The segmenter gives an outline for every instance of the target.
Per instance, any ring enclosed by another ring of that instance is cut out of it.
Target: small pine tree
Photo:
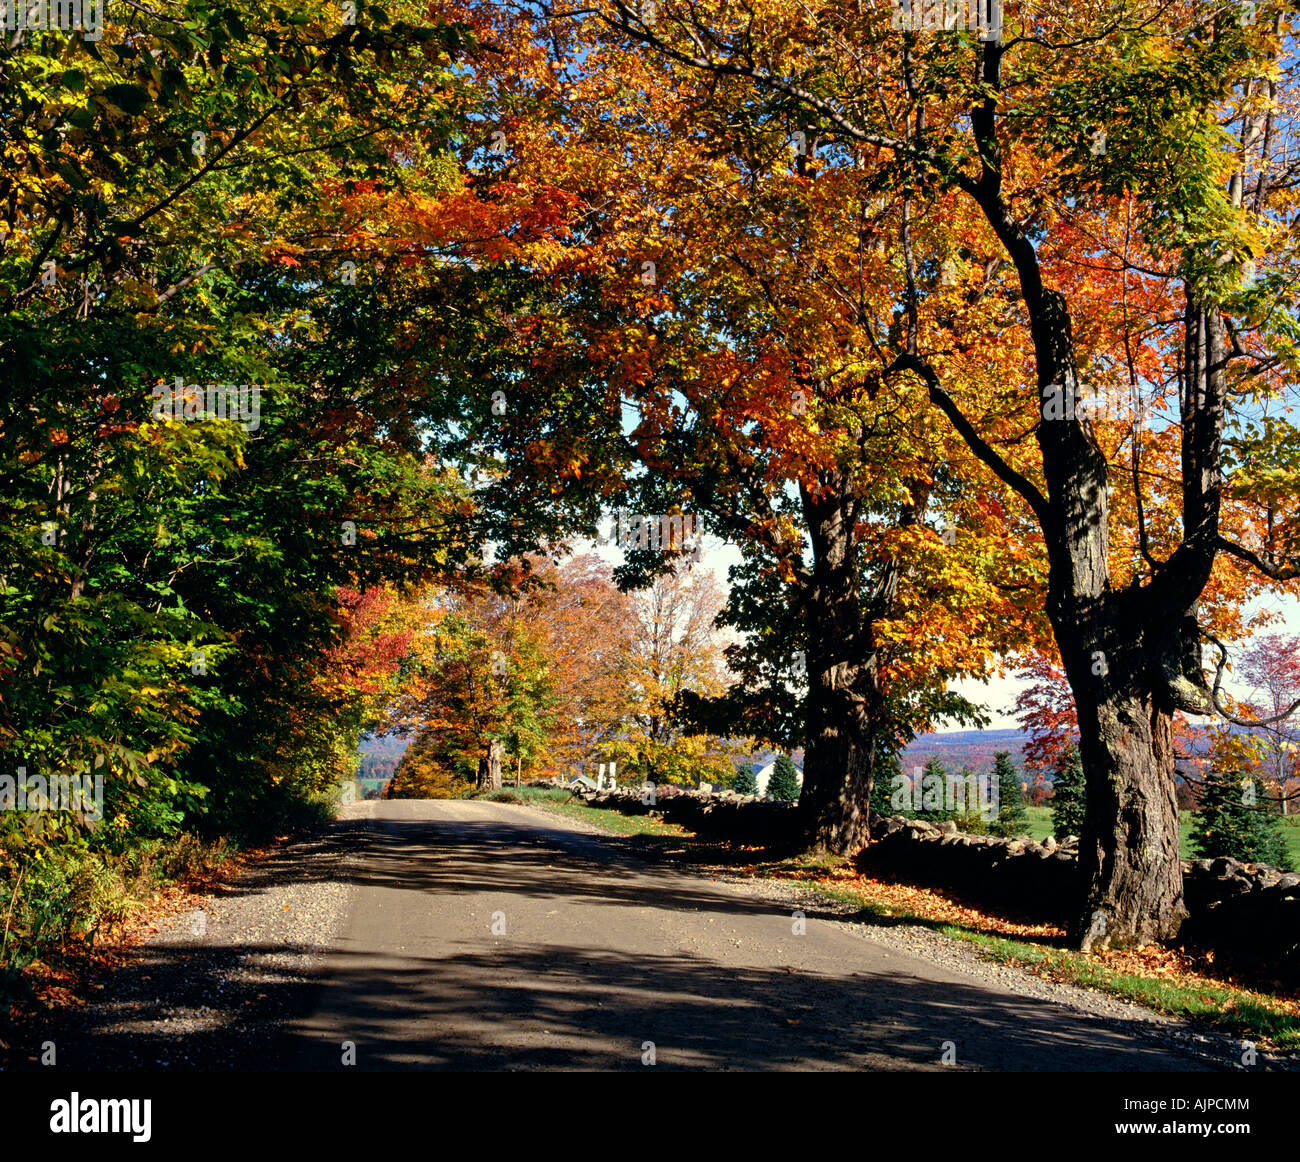
[[[1241,861],[1264,863],[1289,872],[1293,865],[1284,840],[1278,829],[1280,818],[1260,793],[1261,784],[1238,773],[1211,769],[1205,774],[1199,807],[1193,816],[1193,847],[1200,858],[1231,857]]]
[[[925,765],[921,774],[919,785],[914,788],[914,801],[916,817],[932,823],[952,819],[955,813],[947,808],[947,769],[938,757],[932,757]]]
[[[793,802],[799,799],[800,789],[796,769],[790,756],[782,753],[777,758],[767,786],[767,793],[778,800]]]
[[[757,795],[757,783],[753,763],[736,763],[736,774],[732,789],[739,795]]]
[[[964,764],[959,774],[960,781],[956,789],[957,799],[952,812],[952,816],[961,831],[971,834],[987,834],[989,827],[989,822],[980,808],[980,803],[987,800],[988,793],[987,784],[983,785],[982,796],[979,778],[969,765]]]
[[[1028,817],[1025,805],[1020,773],[1008,751],[995,753],[993,775],[998,787],[998,815],[990,823],[990,830],[993,834],[1004,837],[1011,837],[1025,833],[1028,827]]]
[[[1054,835],[1058,840],[1070,835],[1078,836],[1082,833],[1085,811],[1085,778],[1077,745],[1071,744],[1063,754],[1053,773],[1053,791],[1051,802]]]
[[[901,774],[901,766],[897,755],[890,754],[885,756],[876,764],[869,801],[869,819],[885,818],[897,813],[892,805],[891,800],[895,786],[894,780]]]

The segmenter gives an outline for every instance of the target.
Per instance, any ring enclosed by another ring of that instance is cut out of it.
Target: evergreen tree
[[[1200,806],[1193,816],[1193,847],[1200,858],[1230,857],[1246,862],[1259,862],[1290,871],[1293,865],[1283,838],[1278,829],[1279,817],[1261,794],[1261,786],[1258,780],[1243,777],[1240,773],[1212,769],[1206,772],[1202,788]]]
[[[941,760],[933,756],[925,765],[921,774],[919,784],[913,790],[916,817],[929,822],[937,822],[952,819],[955,813],[949,809],[947,790],[948,771]]]
[[[1070,835],[1079,836],[1082,832],[1085,809],[1085,780],[1078,746],[1072,743],[1064,752],[1053,773],[1053,793],[1051,801],[1054,834],[1058,840]]]
[[[736,774],[732,789],[739,795],[757,795],[757,782],[753,764],[749,762],[736,763]]]
[[[800,792],[796,769],[790,756],[782,753],[775,761],[774,768],[767,785],[767,793],[778,800],[793,802],[798,800]]]
[[[897,755],[889,754],[882,758],[875,769],[869,802],[869,818],[874,819],[887,817],[899,813],[890,802],[896,785],[894,780],[901,774],[901,765]],[[910,815],[910,809],[903,813]]]
[[[990,797],[987,783],[981,784],[980,779],[969,765],[964,764],[958,776],[959,781],[953,789],[955,793],[950,813],[961,831],[972,834],[987,834],[989,827],[989,821],[981,809],[981,803],[987,803]]]
[[[1025,805],[1020,773],[1008,751],[995,753],[993,775],[998,787],[998,815],[990,824],[990,831],[995,835],[1009,837],[1025,833],[1028,826],[1028,817]]]

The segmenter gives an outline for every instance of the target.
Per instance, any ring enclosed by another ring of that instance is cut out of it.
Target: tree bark
[[[1080,947],[1119,946],[1174,938],[1184,917],[1172,731],[1172,712],[1193,707],[1204,690],[1195,610],[1213,562],[1217,520],[1218,434],[1221,430],[1221,378],[1214,369],[1221,336],[1203,311],[1197,317],[1207,341],[1196,347],[1201,387],[1184,400],[1185,429],[1194,433],[1183,447],[1184,540],[1148,585],[1115,590],[1109,581],[1109,468],[1086,417],[1076,413],[1079,390],[1070,317],[1060,292],[1044,287],[1032,248],[995,197],[987,207],[1018,267],[1035,346],[1042,420],[1037,429],[1047,495],[1013,470],[964,420],[930,368],[915,358],[900,359],[897,366],[920,373],[929,385],[932,400],[947,414],[975,452],[1031,505],[1043,531],[1049,564],[1046,608],[1076,704],[1088,805],[1080,848],[1081,896],[1072,935]]]
[[[489,745],[487,754],[481,757],[478,770],[477,785],[480,790],[498,791],[502,789],[502,763],[504,755],[504,744],[499,740],[492,740]]]
[[[868,806],[877,760],[877,743],[870,723],[864,721],[864,685],[868,685],[868,668],[846,661],[823,666],[810,664],[803,788],[800,799],[803,835],[810,848],[840,854],[852,854],[867,843]]]
[[[813,550],[813,577],[804,595],[808,646],[806,657],[808,692],[805,713],[804,781],[800,799],[801,829],[808,847],[837,854],[851,854],[867,843],[868,805],[877,758],[877,736],[884,723],[885,707],[879,684],[878,662],[871,629],[872,609],[864,609],[854,528],[859,510],[848,477],[840,475],[814,494],[805,488],[801,496]],[[891,574],[887,587],[891,589],[897,579]]]
[[[1071,935],[1079,948],[1125,946],[1174,938],[1186,914],[1183,899],[1170,698],[1165,684],[1168,657],[1182,658],[1187,605],[1153,606],[1149,594],[1138,588],[1112,590],[1109,574],[1109,468],[1085,418],[1043,419],[1038,432],[1051,505],[1045,530],[1049,556],[1048,611],[1075,700],[1086,783],[1086,811],[1079,860],[1082,896]],[[1039,361],[1040,397],[1046,410],[1053,385],[1063,385],[1067,401],[1078,394],[1070,320],[1058,293],[1040,290],[1035,339]],[[1194,610],[1200,586],[1185,595]]]
[[[1157,691],[1159,680],[1144,663],[1145,644],[1126,650],[1114,641],[1104,675],[1094,673],[1101,661],[1092,662],[1085,680],[1074,681],[1081,754],[1086,777],[1086,810],[1078,857],[1083,900],[1071,931],[1072,941],[1082,949],[1128,946],[1173,938],[1186,916],[1182,885],[1179,820],[1174,769],[1173,722],[1171,709]],[[1137,680],[1111,681],[1116,674]]]

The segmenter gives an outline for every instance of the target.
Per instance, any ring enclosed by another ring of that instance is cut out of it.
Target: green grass
[[[1028,818],[1027,834],[1033,839],[1040,842],[1054,833],[1050,808],[1027,806],[1026,810]]]
[[[567,789],[553,788],[511,787],[484,797],[495,801],[520,803],[543,808],[565,817],[589,823],[613,834],[626,837],[686,837],[691,834],[678,825],[666,822],[654,814],[628,815],[609,809],[591,807],[573,797]]]
[[[971,944],[979,955],[1003,963],[1024,966],[1057,979],[1113,995],[1163,1014],[1196,1019],[1226,1033],[1287,1052],[1300,1051],[1300,1018],[1266,995],[1212,981],[1181,982],[1140,975],[1110,967],[1094,957],[1047,943],[998,936],[964,925],[933,919],[874,899],[851,886],[819,883],[816,879],[834,866],[835,860],[801,858],[759,865],[758,874],[767,878],[796,879],[815,894],[860,908],[861,913],[894,923],[900,920],[929,928],[949,938]]]
[[[946,924],[936,926],[943,934],[973,944],[981,955],[1000,962],[1025,965],[1048,973],[1051,977],[1110,994],[1163,1014],[1198,1019],[1236,1037],[1265,1042],[1288,1053],[1300,1050],[1300,1016],[1290,1013],[1263,995],[1212,981],[1184,983],[1133,974],[1114,969],[1085,954],[1044,945],[977,932],[963,926]]]

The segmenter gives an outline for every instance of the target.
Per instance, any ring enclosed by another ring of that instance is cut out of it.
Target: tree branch
[[[921,377],[928,387],[930,403],[940,408],[977,457],[1029,504],[1043,528],[1049,527],[1052,519],[1048,501],[1034,484],[1005,461],[979,434],[940,385],[937,375],[927,362],[910,353],[899,356],[887,371],[886,375],[901,371],[911,371]]]

